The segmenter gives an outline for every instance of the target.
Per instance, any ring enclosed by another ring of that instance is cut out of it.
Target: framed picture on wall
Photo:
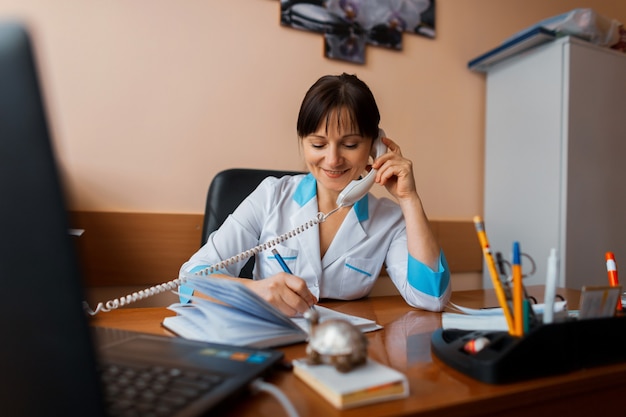
[[[324,52],[326,57],[361,64],[365,63],[365,52],[368,44],[398,50],[402,49],[403,33],[415,34],[431,38],[435,38],[435,0],[391,0],[387,1],[373,0],[281,0],[281,25],[322,34],[324,38]]]

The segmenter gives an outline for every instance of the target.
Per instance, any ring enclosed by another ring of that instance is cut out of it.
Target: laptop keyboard
[[[158,417],[171,416],[195,399],[202,396],[220,384],[224,378],[217,374],[198,373],[191,370],[185,370],[155,366],[140,367],[115,364],[104,365],[101,370],[101,374],[105,393],[104,397],[109,415],[113,417],[149,417],[153,416]]]

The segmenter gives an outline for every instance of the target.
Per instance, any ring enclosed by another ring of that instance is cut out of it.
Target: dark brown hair
[[[316,132],[321,122],[325,119],[327,127],[332,114],[337,111],[338,123],[341,123],[339,111],[345,108],[351,120],[352,126],[358,129],[358,133],[365,137],[377,138],[378,134],[378,125],[380,121],[380,114],[372,92],[366,84],[354,75],[344,73],[340,75],[327,75],[322,77],[311,86],[303,99],[297,121],[297,135],[302,138]]]

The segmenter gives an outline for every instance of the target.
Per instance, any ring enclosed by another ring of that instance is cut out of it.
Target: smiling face
[[[329,75],[322,77],[315,82],[307,92],[301,104],[297,122],[297,132],[303,151],[307,167],[317,180],[318,203],[323,202],[328,206],[334,203],[340,192],[353,180],[359,178],[368,164],[368,157],[373,140],[378,134],[378,127],[380,116],[374,97],[368,86],[354,75],[343,74],[337,76]]]
[[[323,118],[316,131],[300,139],[301,140],[305,162],[308,169],[317,180],[318,190],[318,195],[327,195],[334,198],[354,179],[358,179],[365,170],[369,162],[369,156],[373,138],[362,136],[347,110],[343,109],[338,111],[332,111],[327,117]]]

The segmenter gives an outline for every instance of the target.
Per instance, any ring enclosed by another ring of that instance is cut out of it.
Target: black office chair
[[[217,174],[212,181],[209,187],[207,196],[201,241],[201,246],[206,243],[210,234],[219,228],[226,219],[253,190],[266,178],[270,176],[279,177],[287,175],[294,175],[301,174],[304,172],[258,169],[246,169],[236,168],[222,171]],[[253,256],[246,264],[240,273],[239,277],[252,278],[252,273],[254,262]],[[244,250],[248,248],[241,248]]]

